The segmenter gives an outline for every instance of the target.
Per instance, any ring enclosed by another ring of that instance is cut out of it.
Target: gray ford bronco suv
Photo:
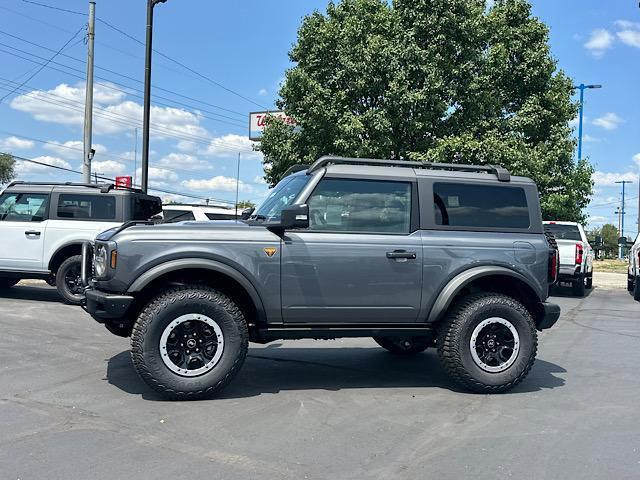
[[[504,392],[522,381],[535,361],[538,331],[551,327],[560,316],[559,306],[546,302],[549,286],[557,278],[557,251],[544,234],[536,185],[530,179],[512,176],[501,167],[430,164],[417,162],[323,157],[312,165],[295,167],[273,190],[260,207],[240,221],[188,222],[160,225],[135,221],[100,234],[93,245],[85,245],[83,264],[86,293],[85,309],[114,334],[131,338],[133,365],[144,381],[167,398],[190,399],[208,397],[223,388],[241,368],[250,342],[266,343],[278,339],[372,337],[383,348],[400,355],[415,354],[433,346],[450,376],[467,389],[477,392]]]

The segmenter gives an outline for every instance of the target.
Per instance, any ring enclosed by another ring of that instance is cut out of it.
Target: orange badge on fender
[[[265,247],[263,250],[268,257],[272,257],[277,251],[277,248],[273,247]]]

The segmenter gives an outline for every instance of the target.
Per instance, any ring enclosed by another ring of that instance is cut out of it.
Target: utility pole
[[[597,84],[595,85],[586,85],[582,83],[577,86],[573,86],[574,89],[580,90],[579,115],[579,120],[578,143],[578,160],[582,160],[582,143],[583,121],[584,94],[584,89],[597,89],[602,88],[602,85]]]
[[[92,124],[93,102],[94,66],[94,49],[95,27],[95,2],[91,1],[89,5],[88,36],[88,48],[87,69],[86,90],[85,99],[83,153],[83,181],[86,183],[91,183],[92,139]]]
[[[626,180],[621,180],[621,181],[614,182],[622,185],[622,194],[620,214],[620,237],[623,238],[624,236],[624,228],[625,206],[625,185],[633,182]],[[619,245],[619,259],[623,259],[623,249],[622,245]]]
[[[137,183],[137,160],[138,138],[138,129],[136,126],[134,135],[135,135],[134,156],[134,169],[133,182],[133,186],[135,187]]]
[[[239,151],[238,153],[237,168],[236,190],[235,211],[235,218],[237,221],[238,217],[238,212],[239,192],[240,170],[240,164],[241,154]]]
[[[150,108],[151,106],[151,66],[152,60],[153,14],[153,10],[156,4],[166,2],[166,0],[147,0],[147,7],[146,45],[145,63],[144,96],[142,152],[141,175],[141,187],[144,193],[147,193],[148,187],[149,149]]]

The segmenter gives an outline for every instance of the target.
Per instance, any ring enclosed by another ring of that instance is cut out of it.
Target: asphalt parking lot
[[[529,377],[508,395],[478,395],[462,392],[447,379],[433,350],[412,358],[396,358],[366,338],[331,341],[292,341],[252,347],[242,372],[220,397],[209,401],[176,403],[162,401],[137,378],[130,361],[127,339],[113,337],[79,308],[61,304],[53,288],[38,286],[18,286],[0,300],[0,479],[154,479],[158,478],[223,479],[425,479],[499,479],[640,479],[640,306],[622,289],[601,285],[583,299],[571,298],[563,289],[555,300],[564,309],[560,322],[552,329],[541,334],[538,359]]]

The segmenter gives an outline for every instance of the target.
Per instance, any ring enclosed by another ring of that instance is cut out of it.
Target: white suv
[[[112,185],[35,183],[13,182],[0,194],[0,290],[12,287],[22,279],[32,278],[43,279],[56,286],[61,296],[69,303],[80,304],[83,297],[80,270],[82,242],[93,241],[98,233],[132,220],[146,220],[161,211],[161,201],[158,197],[148,196],[136,190],[114,189]]]
[[[243,212],[239,210],[237,212],[231,208],[192,204],[169,204],[163,206],[162,223],[175,223],[183,221],[198,221],[221,220],[232,220],[241,218]]]

